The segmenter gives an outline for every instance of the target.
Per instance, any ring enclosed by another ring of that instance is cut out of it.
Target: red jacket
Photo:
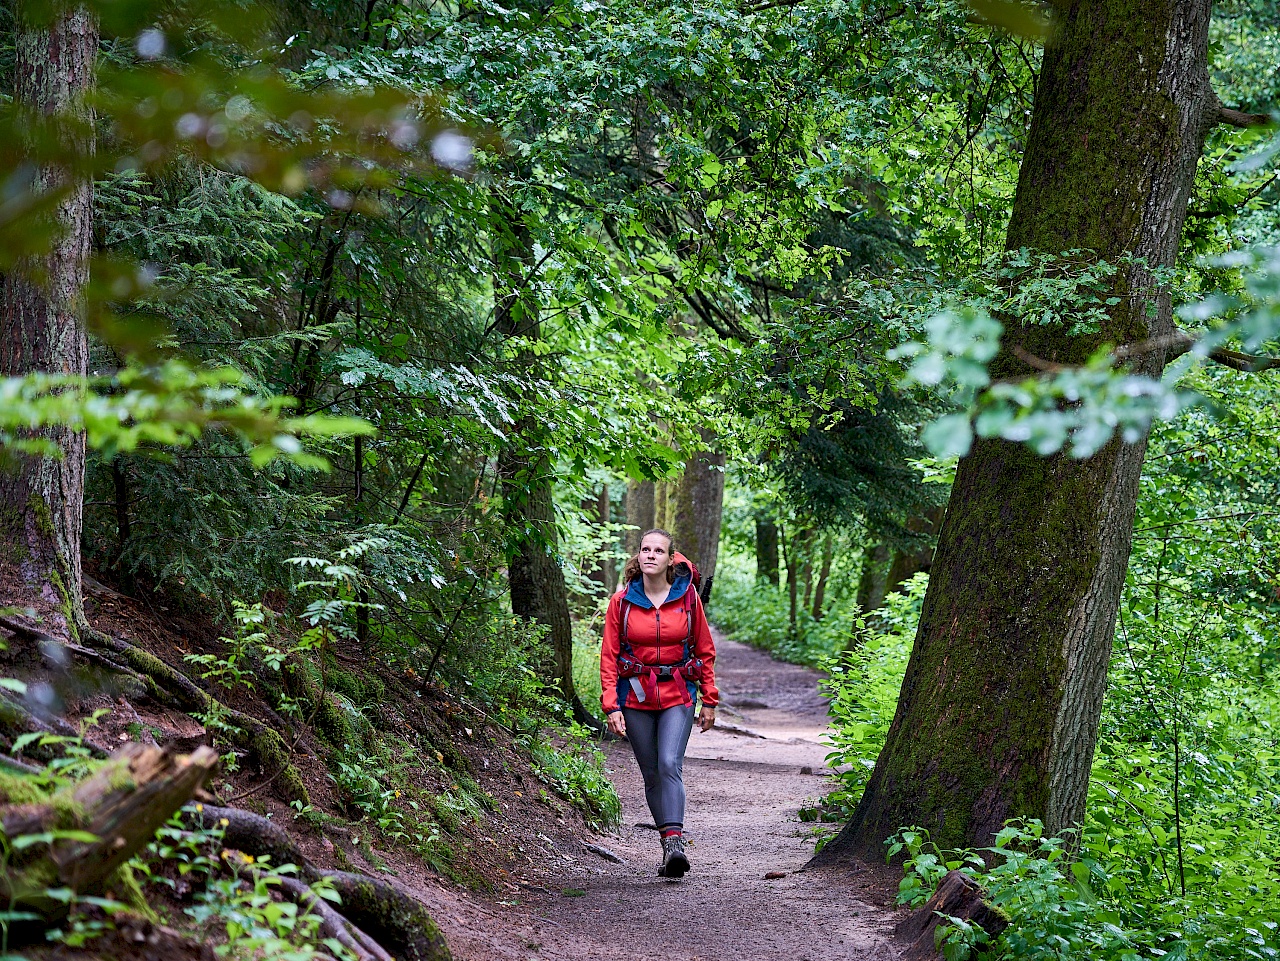
[[[673,706],[691,704],[699,687],[704,705],[714,707],[720,700],[714,677],[715,647],[689,564],[676,553],[676,577],[663,604],[655,610],[644,592],[642,578],[637,577],[611,597],[606,614],[600,664],[603,708],[606,714],[624,707],[657,710]],[[658,680],[652,675],[639,677],[647,694],[643,702],[638,700],[628,679],[619,677],[618,656],[623,653],[645,665],[674,665],[695,657],[702,661],[702,673],[697,685],[681,676]],[[626,640],[621,636],[625,614]]]

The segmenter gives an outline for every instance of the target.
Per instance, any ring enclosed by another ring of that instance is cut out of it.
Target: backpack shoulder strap
[[[629,614],[632,604],[624,597],[620,600],[621,614],[620,637],[619,641],[621,650],[630,651],[630,647],[628,639],[628,622]]]

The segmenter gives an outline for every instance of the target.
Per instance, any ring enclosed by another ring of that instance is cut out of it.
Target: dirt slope
[[[457,958],[469,960],[551,958],[569,961],[613,961],[649,957],[695,961],[828,961],[832,959],[890,959],[896,956],[887,935],[898,915],[884,905],[884,876],[872,869],[858,874],[801,871],[813,849],[796,809],[824,792],[826,710],[812,671],[778,662],[746,646],[717,637],[725,728],[692,735],[684,771],[690,802],[685,826],[693,842],[690,855],[694,870],[680,883],[655,877],[658,854],[656,831],[640,826],[650,820],[638,771],[625,743],[610,748],[611,769],[624,807],[620,836],[590,839],[616,853],[625,863],[615,864],[579,848],[561,854],[562,869],[511,891],[505,903],[484,907],[462,900],[437,907],[437,918]],[[767,872],[787,872],[781,879],[765,880]],[[763,737],[730,730],[733,725]]]

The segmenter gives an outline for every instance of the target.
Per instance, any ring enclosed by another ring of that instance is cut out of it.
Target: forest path
[[[726,726],[691,736],[685,764],[691,872],[679,883],[656,877],[660,847],[655,830],[639,826],[651,820],[638,770],[627,744],[610,744],[607,763],[623,804],[620,836],[590,839],[616,853],[625,863],[615,864],[581,849],[562,852],[563,873],[520,889],[501,918],[490,913],[439,918],[456,957],[465,961],[493,958],[553,958],[568,961],[620,961],[645,957],[676,961],[885,961],[897,955],[889,941],[894,914],[860,900],[869,883],[841,872],[801,871],[814,849],[796,810],[825,793],[826,704],[816,691],[817,673],[782,661],[717,635],[717,676],[724,702],[719,716]],[[765,880],[767,872],[787,872],[783,878]],[[735,724],[762,737],[731,730]]]

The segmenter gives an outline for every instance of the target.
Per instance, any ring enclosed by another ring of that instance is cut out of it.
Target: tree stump
[[[111,875],[149,841],[170,816],[192,797],[217,768],[218,754],[210,747],[201,747],[189,755],[177,755],[153,746],[129,743],[113,754],[102,768],[85,780],[53,795],[48,802],[0,807],[0,827],[14,848],[11,862],[0,878],[0,899],[8,900],[53,922],[66,915],[68,904],[45,893],[51,888],[69,888],[78,895],[100,895]],[[52,833],[52,838],[21,846],[20,838]],[[58,837],[58,832],[77,832],[77,837]]]
[[[946,875],[929,901],[898,924],[894,930],[894,938],[907,945],[900,961],[934,961],[942,957],[935,945],[935,932],[940,925],[948,923],[939,914],[961,918],[982,928],[992,942],[1008,927],[1008,920],[1001,912],[984,902],[982,888],[969,877],[958,870],[952,870]]]

